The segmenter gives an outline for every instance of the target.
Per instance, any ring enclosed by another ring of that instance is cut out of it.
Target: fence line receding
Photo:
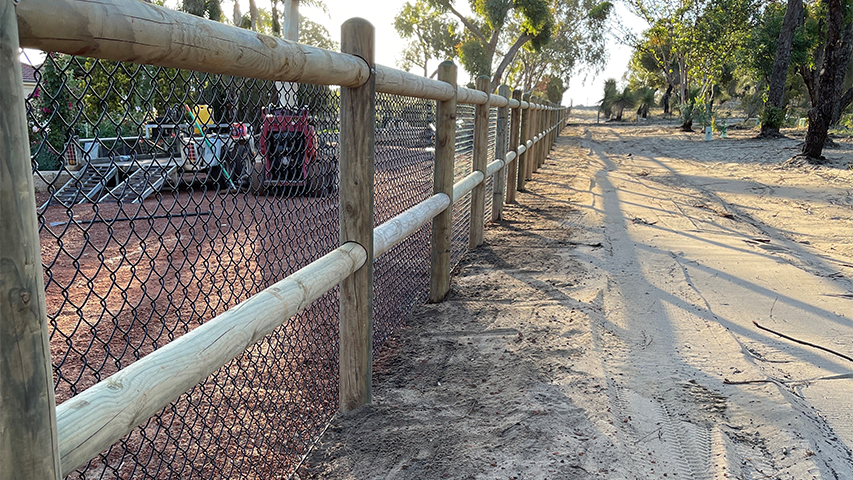
[[[447,292],[450,272],[468,248],[482,241],[482,223],[499,218],[502,207],[541,165],[565,118],[565,108],[502,93],[456,87],[454,64],[443,63],[438,81],[372,63],[371,26],[365,21],[350,21],[342,53],[326,51],[220,24],[138,1],[2,0],[4,20],[20,29],[4,28],[3,49],[17,53],[17,45],[48,51],[23,106],[17,54],[1,56],[4,77],[3,108],[21,114],[4,116],[3,150],[14,187],[4,188],[3,223],[3,288],[24,283],[25,321],[48,328],[25,339],[0,329],[3,345],[33,352],[36,368],[25,368],[0,354],[0,381],[8,388],[13,370],[28,385],[37,385],[38,371],[54,373],[41,390],[2,392],[0,410],[13,413],[31,395],[48,400],[26,416],[0,415],[0,432],[41,428],[48,434],[0,439],[3,468],[33,472],[32,465],[59,465],[59,475],[74,478],[287,478],[339,408],[351,409],[369,400],[371,355],[420,302],[441,300]],[[41,269],[33,268],[22,245],[41,257]],[[26,132],[29,148],[17,143],[8,131]],[[49,357],[21,343],[50,345]]]

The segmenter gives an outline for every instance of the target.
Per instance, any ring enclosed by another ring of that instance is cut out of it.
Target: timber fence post
[[[557,114],[557,110],[553,104],[549,104],[549,129],[551,129],[549,132],[549,148],[553,147],[556,142],[556,134]]]
[[[510,150],[516,153],[516,157],[510,163],[507,169],[506,203],[515,203],[517,184],[518,166],[520,165],[517,153],[520,140],[519,138],[521,111],[520,105],[521,97],[521,91],[517,89],[512,92],[512,98],[519,102],[519,107],[511,109],[510,119],[509,146]]]
[[[529,137],[535,141],[539,131],[539,109],[537,100],[531,97],[532,113]],[[540,145],[537,141],[533,146],[531,152],[531,156],[528,162],[528,181],[533,180],[533,174],[537,172],[538,168],[538,150]]]
[[[542,154],[540,162],[540,168],[544,166],[545,161],[550,150],[550,131],[548,131],[550,124],[550,116],[551,112],[549,107],[550,103],[546,101],[543,104],[542,118],[543,117],[542,127],[543,135],[543,145]]]
[[[451,99],[437,102],[436,115],[436,135],[434,181],[433,194],[444,193],[451,199],[450,205],[433,219],[432,224],[430,270],[430,286],[429,301],[434,303],[442,301],[448,293],[450,286],[450,263],[452,226],[454,170],[457,102],[455,93]],[[452,61],[445,61],[438,66],[438,80],[448,83],[456,90],[457,67]]]
[[[531,120],[529,128],[529,138],[535,142],[531,150],[531,154],[528,159],[528,174],[527,181],[532,180],[533,174],[537,172],[538,168],[538,157],[539,143],[535,141],[539,131],[539,108],[537,100],[531,96],[530,102],[531,106]]]
[[[508,127],[507,123],[509,106],[498,107],[497,116],[495,151],[495,160],[505,160],[507,152]],[[496,221],[501,219],[504,202],[504,195],[506,188],[506,172],[508,169],[505,164],[495,175],[493,182],[492,214],[491,220]],[[510,88],[506,85],[500,85],[498,89],[498,95],[509,98],[510,94]]]
[[[475,109],[473,140],[473,161],[472,172],[483,172],[484,180],[474,188],[471,194],[471,211],[469,241],[469,249],[474,249],[483,243],[485,206],[485,176],[488,152],[489,104],[487,103],[482,105],[478,104]],[[476,79],[476,89],[489,93],[490,80],[488,76],[483,75]]]
[[[538,132],[538,111],[535,98],[529,98],[531,119],[528,125],[528,131],[527,136],[528,140],[534,140]],[[527,172],[526,179],[527,181],[532,180],[533,174],[536,170],[536,166],[538,159],[537,154],[538,144],[535,143],[531,146],[530,153],[527,157]]]
[[[339,407],[341,411],[349,411],[371,402],[373,314],[373,257],[375,101],[375,74],[371,73],[367,83],[355,88],[341,87],[340,128],[340,243],[357,242],[367,251],[367,262],[340,285],[340,354]],[[363,58],[373,73],[374,67],[374,28],[368,21],[354,17],[342,24],[341,51]]]
[[[559,125],[560,121],[560,105],[555,105],[552,117],[553,121],[552,121],[554,129],[552,137],[552,143],[555,145],[560,133]]]
[[[549,152],[554,143],[554,132],[556,123],[555,111],[553,104],[549,102],[548,107],[548,142]]]
[[[545,135],[544,133],[546,129],[545,125],[547,124],[546,107],[545,102],[539,99],[538,104],[539,108],[538,113],[538,131],[540,138],[536,166],[536,172],[542,167],[547,149],[547,145],[545,141]]]
[[[528,177],[528,167],[530,155],[530,150],[527,146],[527,142],[530,138],[531,113],[532,109],[529,103],[530,97],[530,93],[524,93],[522,96],[522,102],[528,102],[528,108],[521,110],[520,137],[520,144],[525,146],[524,152],[518,156],[518,166],[517,191],[525,192],[525,184]]]
[[[32,168],[29,149],[21,70],[18,26],[14,1],[0,0],[0,152],[0,246],[0,479],[40,480],[60,478],[60,460],[58,448],[56,413],[42,266]]]

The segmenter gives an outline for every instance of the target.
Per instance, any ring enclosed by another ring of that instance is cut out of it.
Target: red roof
[[[35,68],[28,64],[23,63],[21,64],[23,76],[23,81],[26,83],[36,83],[35,72]]]

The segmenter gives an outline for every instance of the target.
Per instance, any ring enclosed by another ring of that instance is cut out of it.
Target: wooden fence
[[[0,174],[0,378],[0,478],[36,479],[61,478],[81,466],[335,286],[340,284],[340,410],[351,410],[371,401],[373,259],[432,221],[430,301],[440,302],[450,289],[451,205],[472,192],[469,248],[482,244],[486,178],[493,178],[492,220],[500,218],[504,202],[511,202],[543,162],[565,119],[567,110],[502,86],[494,93],[487,91],[488,78],[477,79],[477,90],[456,86],[456,67],[451,61],[440,64],[438,81],[374,64],[373,26],[361,19],[352,19],[342,26],[342,53],[331,52],[259,34],[133,0],[102,2],[79,0],[0,0]],[[125,61],[285,82],[302,82],[341,86],[340,246],[316,261],[56,407],[54,398],[38,231],[18,50],[20,46],[108,60]],[[434,196],[373,229],[374,110],[376,92],[437,100]],[[476,104],[473,173],[453,184],[456,104]],[[488,152],[488,108],[498,107],[497,145],[512,145],[509,151]]]

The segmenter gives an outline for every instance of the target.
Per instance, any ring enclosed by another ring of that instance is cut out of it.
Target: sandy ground
[[[422,307],[382,352],[374,376],[374,404],[337,417],[299,471],[298,478],[409,479],[455,478],[758,479],[853,479],[853,362],[823,350],[785,339],[758,326],[853,357],[853,144],[842,141],[826,153],[830,162],[820,168],[789,161],[802,138],[753,141],[754,132],[731,130],[730,138],[704,142],[704,135],[678,132],[671,124],[598,124],[582,110],[562,135],[547,162],[503,220],[488,231],[485,245],[465,258],[446,302]]]

